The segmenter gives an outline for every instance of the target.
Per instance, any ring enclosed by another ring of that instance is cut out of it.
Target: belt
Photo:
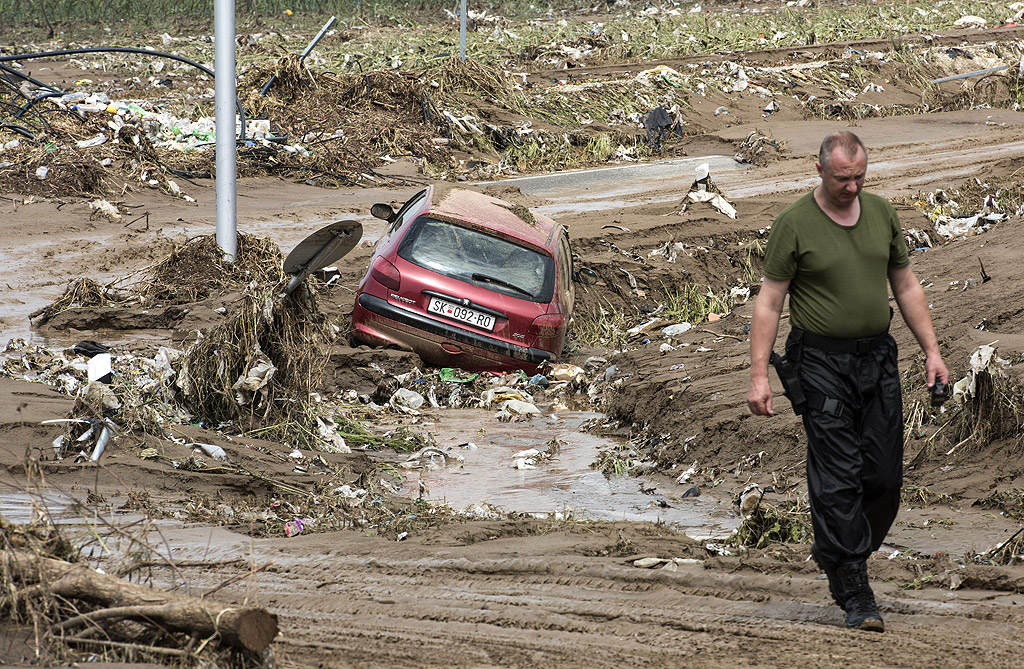
[[[880,347],[888,341],[888,331],[874,336],[863,338],[834,338],[804,331],[797,328],[793,328],[798,334],[802,343],[807,346],[833,353],[866,354]]]

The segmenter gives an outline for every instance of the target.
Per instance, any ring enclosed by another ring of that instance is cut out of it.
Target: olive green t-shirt
[[[784,210],[775,220],[768,240],[764,265],[764,276],[778,280],[789,280],[790,320],[794,327],[829,337],[854,338],[873,336],[887,330],[891,314],[888,301],[887,271],[891,267],[903,267],[909,265],[909,255],[897,214],[888,201],[878,196],[862,191],[859,196],[861,210],[859,219],[852,227],[838,225],[822,211],[810,192]]]

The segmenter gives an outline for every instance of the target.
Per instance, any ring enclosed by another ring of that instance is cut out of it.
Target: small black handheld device
[[[931,392],[931,406],[936,407],[940,407],[948,398],[948,389],[946,384],[936,381],[933,386]]]

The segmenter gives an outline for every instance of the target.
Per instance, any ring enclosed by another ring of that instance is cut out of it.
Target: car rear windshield
[[[407,234],[398,251],[400,257],[424,268],[500,293],[535,302],[547,302],[552,299],[554,283],[554,264],[553,259],[534,250],[482,232],[426,217],[420,217]]]

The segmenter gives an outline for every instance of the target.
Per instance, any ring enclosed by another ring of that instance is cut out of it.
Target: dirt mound
[[[185,314],[184,310],[173,308],[203,300],[214,294],[238,290],[253,282],[259,285],[272,284],[281,281],[283,258],[279,248],[269,240],[242,233],[237,235],[236,256],[230,261],[226,260],[213,235],[197,237],[172,250],[168,256],[151,267],[104,284],[85,277],[73,280],[59,299],[30,315],[37,326],[84,329],[84,323],[92,329],[105,327],[119,329],[118,324],[121,320],[133,328],[166,327],[180,320]],[[143,312],[137,320],[123,311],[146,311],[152,307],[164,308],[164,317]]]
[[[294,54],[288,54],[274,65],[252,68],[240,82],[240,87],[250,91],[243,101],[253,119],[270,119],[272,128],[284,134],[288,141],[301,144],[308,153],[304,155],[277,154],[273,163],[263,165],[268,171],[292,167],[307,170],[327,185],[360,183],[371,175],[384,178],[374,171],[383,163],[382,156],[415,156],[423,160],[425,170],[443,170],[451,167],[451,157],[447,148],[448,123],[434,105],[428,92],[415,78],[395,72],[381,71],[353,74],[336,74],[317,72],[302,64]],[[240,161],[258,171],[262,155],[273,147],[241,152]],[[259,94],[260,85],[272,75],[277,78],[265,97]]]

